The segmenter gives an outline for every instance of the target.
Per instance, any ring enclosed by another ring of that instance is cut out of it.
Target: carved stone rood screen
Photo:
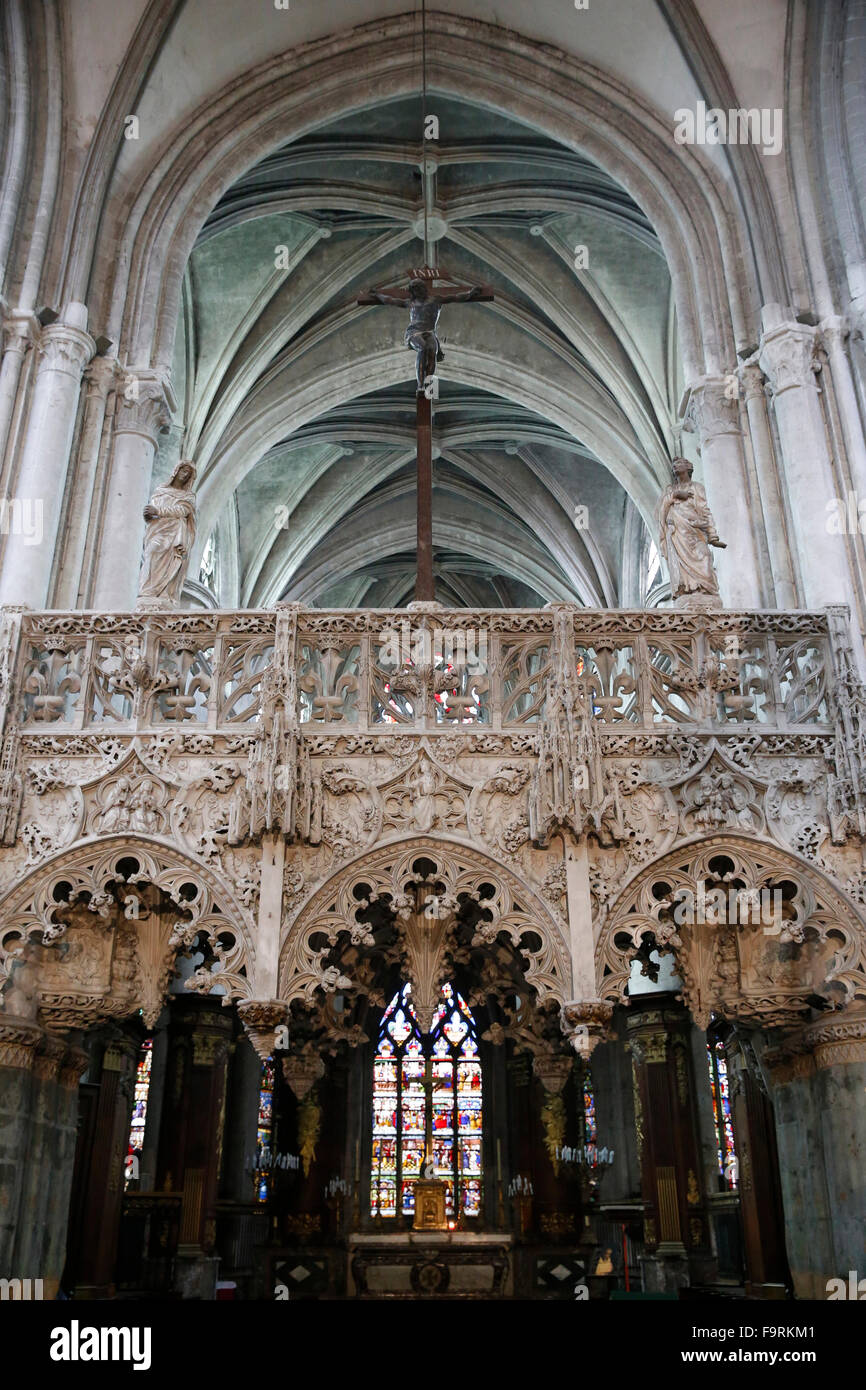
[[[558,603],[541,610],[330,611],[285,604],[268,611],[87,613],[1,611],[0,978],[27,938],[40,955],[41,1014],[66,1027],[140,1007],[157,1014],[178,952],[207,937],[212,954],[186,984],[237,1001],[256,1044],[266,1048],[291,999],[349,987],[331,950],[343,932],[363,939],[352,872],[381,861],[379,893],[404,893],[397,865],[406,846],[408,883],[421,846],[450,894],[493,895],[478,934],[508,930],[540,998],[558,1002],[573,1046],[589,1051],[626,984],[631,960],[676,947],[677,928],[641,876],[662,860],[697,879],[783,892],[785,938],[812,962],[795,985],[835,1007],[866,994],[861,948],[866,822],[866,698],[853,662],[847,612],[595,611]],[[751,952],[750,1018],[786,1018],[793,984]],[[81,945],[83,981],[73,987],[53,945],[66,937]],[[638,913],[623,885],[649,895]],[[693,1008],[712,1007],[705,987]]]

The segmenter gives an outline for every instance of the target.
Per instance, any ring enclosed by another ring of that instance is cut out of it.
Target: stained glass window
[[[260,1082],[257,1124],[257,1147],[255,1181],[255,1194],[257,1202],[266,1202],[268,1195],[268,1182],[271,1166],[271,1149],[273,1125],[274,1063],[270,1058],[263,1063]]]
[[[723,1042],[718,1041],[707,1043],[708,1064],[716,1132],[718,1172],[728,1189],[735,1189],[738,1185],[738,1163],[735,1147],[726,1059]]]
[[[428,1121],[431,1130],[432,1176],[446,1183],[446,1213],[452,1219],[457,1211],[470,1218],[480,1214],[482,1190],[482,1079],[474,1017],[461,995],[449,984],[442,985],[439,1005],[428,1036],[421,1033],[411,998],[411,986],[408,982],[394,997],[383,1015],[374,1065],[371,1215],[395,1218],[399,1209],[405,1216],[414,1212],[414,1184],[423,1172]]]
[[[136,1071],[132,1116],[128,1141],[128,1150],[125,1168],[125,1186],[140,1176],[139,1167],[144,1138],[148,1097],[151,1074],[153,1038],[143,1042]]]
[[[595,1104],[595,1100],[591,1077],[588,1069],[584,1073],[583,1088],[584,1122],[584,1143],[589,1144],[597,1144],[597,1130]]]

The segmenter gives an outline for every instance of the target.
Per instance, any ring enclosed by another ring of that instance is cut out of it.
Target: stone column
[[[864,1232],[866,1228],[866,1184],[863,1179],[866,1155],[866,1012],[855,1010],[809,1026],[795,1039],[763,1055],[773,1080],[788,1259],[796,1293],[799,1298],[827,1299],[829,1281],[839,1279],[847,1286],[851,1272],[864,1279]]]
[[[726,1046],[735,1147],[739,1165],[738,1180],[747,1282],[746,1291],[748,1297],[780,1297],[790,1285],[790,1274],[785,1250],[784,1225],[774,1113],[772,1104],[764,1089],[761,1077],[746,1051],[732,1040]]]
[[[828,530],[829,507],[838,493],[816,381],[816,329],[786,320],[765,308],[763,315],[765,327],[758,360],[770,383],[783,458],[783,469],[806,606],[817,609],[827,604],[845,602],[855,611],[845,538]]]
[[[76,1139],[78,1080],[88,1060],[86,1054],[59,1037],[48,1035],[33,1022],[0,1015],[0,1245],[0,1271],[4,1277],[41,1280],[44,1299],[55,1297],[65,1261],[66,1231]]]
[[[125,1163],[133,1101],[135,1073],[143,1034],[140,1026],[133,1022],[124,1027],[108,1026],[96,1041],[96,1050],[101,1053],[101,1064],[89,1069],[91,1079],[99,1075],[99,1090],[95,1114],[93,1140],[84,1174],[83,1220],[75,1270],[75,1298],[113,1298],[115,1292],[114,1277],[123,1200]]]
[[[74,323],[55,323],[41,330],[37,350],[39,359],[34,383],[27,426],[16,478],[8,489],[39,529],[12,526],[5,540],[0,577],[0,604],[24,603],[36,609],[46,606],[77,413],[82,372],[95,352],[95,342],[84,330],[87,314],[82,305]]]
[[[565,878],[572,964],[572,997],[576,1000],[593,999],[597,993],[592,920],[592,911],[587,846],[585,838],[565,843]]]
[[[739,375],[742,383],[760,495],[777,607],[783,609],[798,608],[799,604],[775,456],[769,423],[764,374],[755,362],[741,367]]]
[[[262,1063],[248,1039],[241,1037],[234,1051],[229,1068],[226,1141],[221,1186],[221,1196],[238,1202],[252,1202],[254,1195],[254,1175],[252,1166],[256,1153],[257,1122]]]
[[[76,608],[78,604],[86,542],[92,510],[97,501],[93,495],[105,419],[108,395],[116,379],[117,363],[115,359],[96,357],[85,372],[85,404],[78,448],[78,461],[73,492],[64,534],[63,557],[57,599],[57,607]]]
[[[215,1212],[222,1153],[228,1060],[232,1043],[233,1017],[216,999],[173,997],[169,1027],[169,1055],[160,1134],[157,1185],[159,1191],[183,1191],[180,1238],[174,1276],[177,1290],[184,1297],[213,1299],[218,1259],[214,1252]]]
[[[844,439],[845,449],[853,485],[860,501],[866,500],[866,443],[856,388],[846,345],[850,335],[850,324],[844,316],[834,315],[823,320],[820,325],[821,341],[827,354]]]
[[[689,1042],[690,1016],[670,998],[662,1003],[656,995],[652,1006],[628,1014],[627,1027],[634,1072],[635,1116],[641,1172],[645,1240],[644,1275],[647,1290],[666,1291],[708,1279],[712,1266],[705,1208],[702,1165],[696,1130],[694,1083]]]
[[[591,1074],[596,1106],[597,1126],[601,1144],[614,1151],[614,1161],[604,1180],[601,1193],[603,1203],[623,1203],[633,1199],[640,1189],[640,1172],[636,1144],[632,1063],[620,1039],[601,1043],[592,1054]],[[622,1037],[627,1010],[615,1016],[614,1032]]]
[[[127,373],[119,384],[112,451],[94,591],[93,606],[97,608],[128,610],[134,608],[138,590],[139,569],[144,531],[143,509],[149,498],[153,464],[158,434],[168,428],[175,402],[170,383],[164,375],[148,370]]]
[[[33,1081],[33,1065],[36,1049],[42,1035],[37,1024],[0,1015],[0,1274],[17,1277],[40,1278],[44,1272],[37,1270],[19,1270],[12,1264],[26,1170],[23,1158],[27,1151],[28,1129]]]
[[[8,315],[3,324],[3,355],[0,367],[0,462],[4,460],[24,361],[26,354],[36,340],[39,332],[39,324],[32,314],[17,312]]]
[[[697,430],[703,468],[703,479],[709,505],[721,540],[726,542],[727,549],[713,551],[722,599],[728,607],[750,609],[762,607],[762,588],[750,494],[743,450],[738,403],[726,391],[728,378],[704,376],[690,386],[685,425]]]

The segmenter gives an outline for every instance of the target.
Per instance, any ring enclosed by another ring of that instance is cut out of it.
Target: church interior
[[[805,1301],[857,1295],[866,1263],[866,0],[319,0],[5,0],[0,38],[0,1294],[84,1301]]]

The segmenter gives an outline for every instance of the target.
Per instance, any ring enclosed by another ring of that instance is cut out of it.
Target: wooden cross
[[[403,340],[416,354],[417,563],[415,600],[434,600],[432,532],[432,402],[435,392],[434,381],[437,361],[441,361],[444,354],[436,331],[442,304],[458,302],[491,302],[494,297],[491,287],[484,285],[470,285],[425,266],[408,272],[408,286],[377,286],[358,298],[358,305],[387,305],[410,309],[410,321]]]

